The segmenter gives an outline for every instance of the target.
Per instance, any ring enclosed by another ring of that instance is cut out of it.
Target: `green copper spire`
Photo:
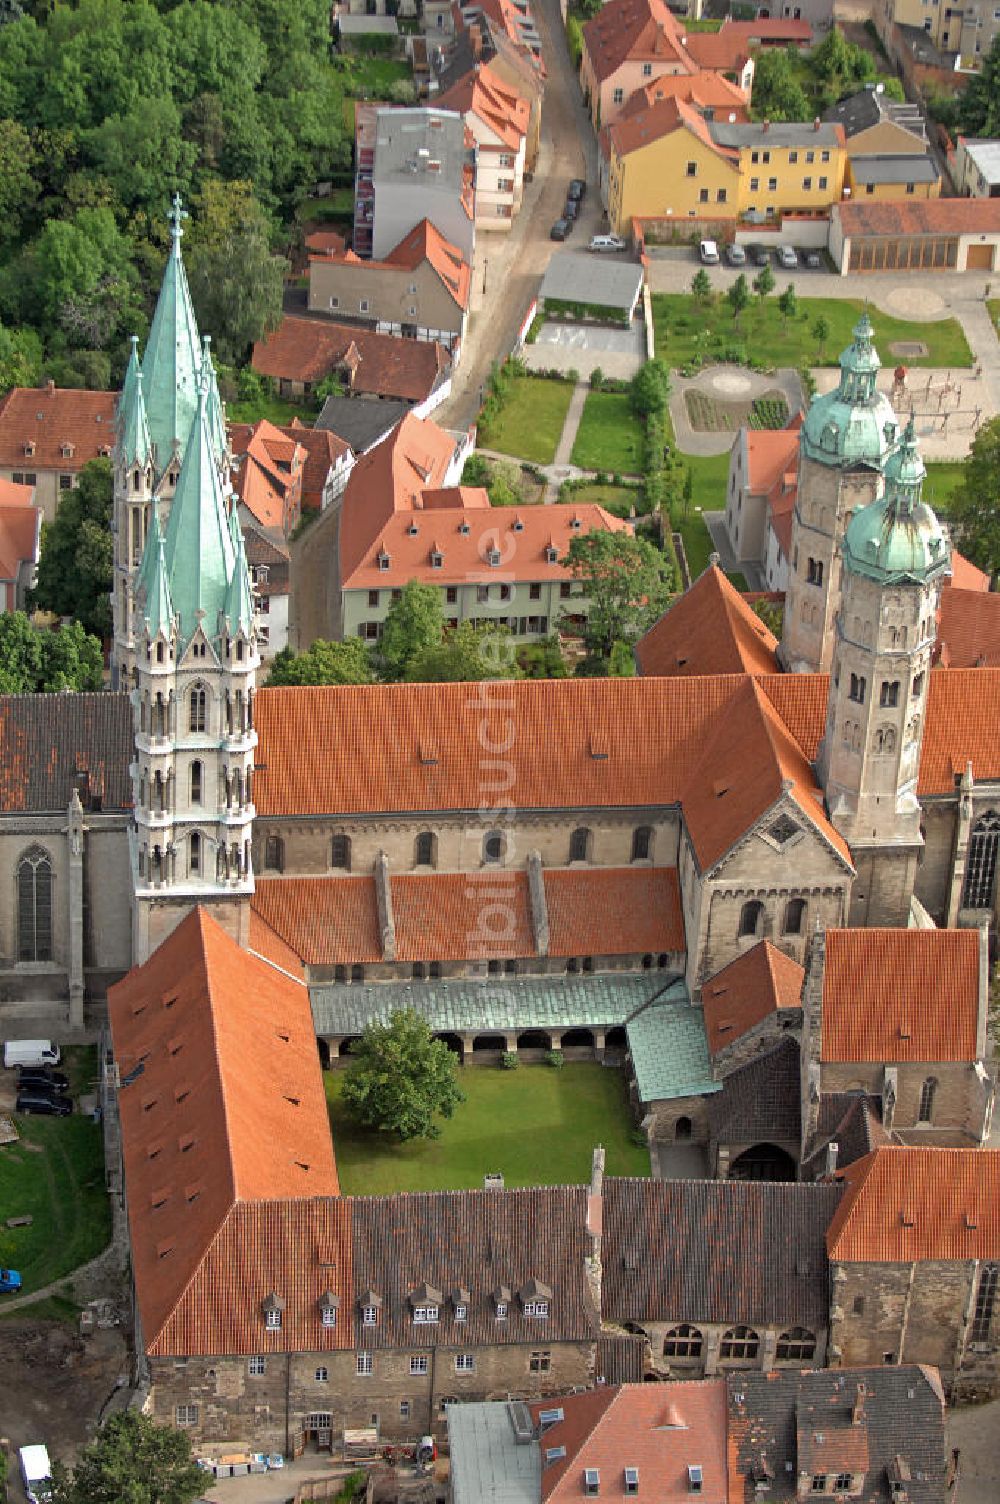
[[[170,637],[174,618],[174,612],[168,576],[163,536],[157,526],[149,584],[144,611],[148,635],[151,640],[161,633],[165,636]]]
[[[158,543],[161,536],[161,530],[156,501],[151,506],[149,527],[138,573],[135,580],[135,588],[141,599],[148,599],[149,591]]]
[[[219,630],[219,613],[224,609],[235,561],[233,545],[211,429],[208,374],[206,370],[199,383],[196,412],[170,512],[165,539],[165,554],[175,612],[178,618],[180,643],[187,644],[201,621],[207,636],[214,637]]]
[[[894,497],[897,503],[897,510],[910,510],[921,501],[922,485],[927,472],[917,446],[914,421],[912,412],[898,446],[887,462],[885,469],[885,486],[887,498]]]
[[[894,445],[898,429],[897,421],[889,400],[876,386],[880,362],[873,343],[873,329],[866,309],[854,329],[852,343],[840,356],[840,380],[834,390],[814,399],[808,410],[802,430],[802,449],[810,459],[829,466],[867,465],[881,469]]]
[[[234,553],[234,566],[226,598],[225,613],[231,634],[235,635],[241,632],[249,639],[253,624],[253,608],[249,574],[243,538],[235,505],[230,514],[230,535]]]
[[[918,451],[912,415],[899,445],[885,466],[885,491],[882,497],[855,513],[845,532],[843,551],[845,569],[884,584],[920,583],[947,571],[950,557],[948,544],[934,511],[921,500],[921,490],[926,471]]]
[[[227,440],[225,421],[214,365],[211,356],[211,335],[204,335],[202,339],[202,370],[207,370],[209,377],[209,410],[210,424],[217,452],[220,458],[226,454]]]
[[[119,452],[127,466],[139,465],[145,467],[152,457],[152,444],[144,399],[143,376],[137,353],[137,338],[132,335],[132,349],[118,410]]]
[[[179,195],[175,194],[169,216],[171,223],[171,246],[142,364],[149,429],[155,447],[156,469],[159,476],[165,471],[175,451],[183,457],[198,401],[198,378],[201,360],[197,325],[181,255],[182,220],[186,217]]]

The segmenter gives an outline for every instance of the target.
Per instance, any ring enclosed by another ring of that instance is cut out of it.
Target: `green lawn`
[[[943,513],[948,512],[952,495],[961,485],[964,479],[966,466],[964,461],[941,461],[939,462],[926,462],[927,478],[923,487],[923,497],[934,509]]]
[[[689,294],[654,294],[652,300],[657,355],[675,369],[699,353],[707,359],[751,357],[772,367],[835,365],[841,351],[850,343],[852,330],[865,307],[861,301],[803,297],[800,290],[799,315],[784,325],[774,294],[762,303],[755,298],[735,325],[729,304],[718,294],[710,306],[697,305]],[[973,365],[973,357],[961,328],[955,318],[920,324],[893,318],[869,307],[877,346],[884,366],[895,362],[888,345],[896,341],[922,341],[930,351],[926,357],[905,357],[906,366],[963,367]],[[812,328],[821,316],[830,329],[821,351]]]
[[[987,299],[986,306],[995,331],[1000,338],[1000,299]]]
[[[103,1143],[100,1126],[76,1113],[69,1118],[18,1117],[16,1121],[21,1137],[16,1143],[0,1147],[0,1205],[4,1216],[32,1215],[32,1226],[8,1230],[0,1224],[0,1260],[21,1272],[25,1294],[37,1290],[96,1256],[106,1247],[111,1235],[110,1209],[104,1181]],[[86,1084],[91,1091],[96,1064],[93,1051],[66,1052],[74,1091]]]
[[[296,416],[310,428],[315,421],[316,411],[306,400],[289,401],[273,396],[266,396],[250,401],[235,401],[226,403],[226,415],[229,420],[237,423],[252,424],[262,419],[267,419],[278,426],[288,426]]]
[[[502,1171],[507,1186],[587,1182],[594,1144],[602,1143],[607,1151],[607,1173],[618,1175],[649,1175],[649,1152],[631,1142],[632,1124],[627,1110],[622,1072],[595,1064],[573,1063],[557,1069],[544,1065],[522,1066],[513,1072],[486,1065],[460,1069],[459,1080],[467,1099],[450,1121],[443,1121],[440,1139],[403,1144],[358,1130],[347,1117],[340,1102],[341,1073],[324,1074],[341,1185],[346,1193],[365,1194],[482,1187],[484,1173]]]
[[[642,473],[644,440],[640,424],[631,411],[628,395],[593,391],[588,394],[571,455],[572,463],[582,468],[611,473]]]
[[[296,211],[296,218],[308,231],[309,227],[326,221],[353,218],[354,204],[354,192],[353,185],[336,187],[330,195],[305,199]],[[353,134],[353,119],[351,128]]]
[[[500,411],[493,422],[480,421],[477,440],[478,446],[514,456],[538,464],[549,464],[553,461],[574,389],[572,383],[525,376],[511,381]]]
[[[647,509],[641,488],[634,486],[616,486],[612,484],[600,484],[593,482],[582,486],[576,487],[561,498],[569,503],[576,502],[597,504],[616,515],[625,518],[629,517],[633,505],[640,516]]]

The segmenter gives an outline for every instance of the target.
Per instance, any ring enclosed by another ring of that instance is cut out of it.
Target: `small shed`
[[[547,314],[575,315],[582,319],[628,326],[634,316],[642,291],[642,268],[636,264],[580,252],[562,251],[551,258],[543,279],[539,297],[539,309]]]

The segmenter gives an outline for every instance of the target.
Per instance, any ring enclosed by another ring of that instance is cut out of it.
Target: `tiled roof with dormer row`
[[[255,371],[276,379],[314,384],[335,371],[347,371],[352,392],[421,402],[429,396],[450,366],[450,356],[440,343],[401,338],[355,326],[339,325],[323,320],[286,316],[272,334],[254,345],[252,364]]]
[[[840,1186],[721,1181],[664,1181],[608,1178],[604,1183],[603,1218],[603,1317],[610,1322],[681,1321],[805,1326],[814,1331],[827,1325],[829,1276],[825,1235],[842,1193]]]
[[[89,461],[111,452],[115,436],[114,430],[116,393],[58,388],[50,384],[40,388],[14,388],[0,399],[0,465],[19,471],[54,471],[76,473]]]
[[[77,789],[85,809],[121,812],[132,807],[132,792],[129,774],[133,740],[132,713],[127,694],[89,693],[0,696],[0,814],[66,811],[73,788]]]
[[[844,1196],[830,1225],[826,1244],[831,1262],[891,1263],[968,1261],[1000,1258],[1000,1150],[884,1146],[845,1169],[842,1178]]]

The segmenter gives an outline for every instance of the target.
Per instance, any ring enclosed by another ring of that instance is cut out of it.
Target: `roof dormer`
[[[265,1328],[270,1331],[280,1331],[282,1327],[283,1313],[286,1307],[285,1300],[272,1291],[262,1302],[261,1308],[264,1318]]]
[[[552,1299],[552,1289],[536,1278],[532,1277],[521,1288],[518,1293],[523,1312],[527,1316],[543,1319],[547,1319]]]
[[[408,1297],[414,1324],[435,1324],[438,1320],[443,1298],[442,1292],[424,1281]]]
[[[326,1289],[320,1297],[318,1304],[322,1326],[329,1328],[337,1325],[337,1315],[340,1305],[340,1296],[334,1292]]]

